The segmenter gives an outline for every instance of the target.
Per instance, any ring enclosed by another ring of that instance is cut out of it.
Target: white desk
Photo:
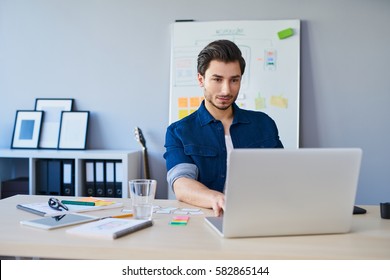
[[[362,206],[368,210],[367,214],[353,216],[352,232],[345,234],[301,236],[224,239],[218,236],[204,220],[204,215],[191,217],[187,226],[173,226],[168,224],[174,214],[154,214],[154,226],[118,239],[109,241],[90,238],[72,236],[66,233],[64,228],[48,231],[21,226],[18,221],[37,218],[39,216],[17,209],[16,204],[44,201],[49,197],[39,196],[18,195],[0,201],[0,215],[1,219],[0,238],[0,256],[10,256],[67,259],[234,259],[380,259],[390,259],[390,220],[381,219],[379,213],[379,206]],[[156,204],[160,206],[173,206],[182,208],[191,206],[172,200],[157,200]],[[102,210],[89,213],[94,215],[103,216],[120,213],[120,209]],[[211,210],[203,209],[205,215],[211,215]],[[115,199],[121,201],[126,203],[126,199]]]

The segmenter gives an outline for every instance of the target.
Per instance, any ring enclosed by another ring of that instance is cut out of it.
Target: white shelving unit
[[[123,171],[122,186],[122,197],[126,198],[128,196],[127,191],[127,185],[129,180],[133,179],[140,178],[141,174],[141,151],[111,150],[84,150],[80,151],[60,150],[26,149],[0,149],[0,182],[22,176],[29,178],[29,194],[36,194],[36,173],[35,171],[36,161],[40,159],[75,159],[75,196],[81,196],[85,195],[85,167],[85,160],[118,160],[122,162]]]

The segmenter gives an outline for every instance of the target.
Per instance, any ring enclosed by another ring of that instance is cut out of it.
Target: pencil
[[[110,216],[102,218],[102,219],[109,218],[122,218],[131,217],[134,215],[131,213],[126,213],[128,214],[123,214]]]
[[[91,206],[95,206],[95,202],[78,201],[68,200],[63,200],[61,201],[63,204],[74,205],[78,205]]]

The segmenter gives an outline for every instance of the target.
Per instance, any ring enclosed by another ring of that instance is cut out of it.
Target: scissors
[[[69,210],[67,206],[66,206],[56,198],[50,198],[48,202],[48,205],[53,209],[58,211]]]

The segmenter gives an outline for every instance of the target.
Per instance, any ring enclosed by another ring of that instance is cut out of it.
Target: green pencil
[[[93,206],[95,206],[95,202],[78,201],[67,200],[64,200],[60,201],[64,204],[75,205]]]

